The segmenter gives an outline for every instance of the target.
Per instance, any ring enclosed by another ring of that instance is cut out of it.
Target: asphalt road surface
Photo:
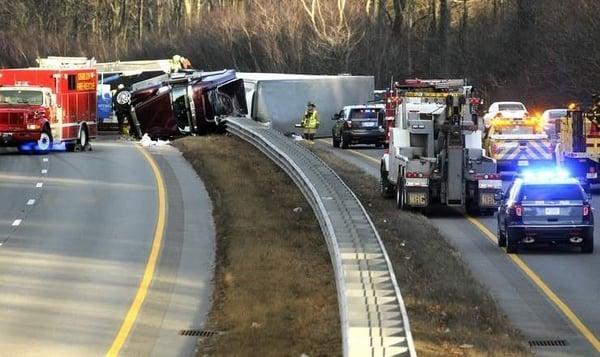
[[[173,147],[160,147],[145,151],[130,143],[107,140],[94,141],[94,151],[74,153],[54,152],[47,155],[22,155],[7,149],[0,152],[0,354],[7,356],[77,356],[128,355],[188,356],[193,353],[196,337],[180,336],[180,330],[199,329],[210,306],[211,284],[214,255],[214,232],[210,201],[201,181]]]
[[[459,252],[478,280],[487,287],[514,325],[521,330],[528,341],[555,342],[565,341],[566,346],[548,346],[531,348],[536,355],[547,356],[591,356],[600,355],[600,223],[595,226],[595,254],[580,254],[578,249],[552,248],[521,251],[518,255],[508,255],[496,244],[496,217],[468,217],[461,210],[443,209],[432,213],[430,220]],[[379,178],[379,163],[383,150],[368,146],[356,146],[346,150],[332,148],[331,139],[320,139],[315,142],[316,146],[329,150],[341,158],[353,163],[368,173]],[[599,222],[600,218],[600,197],[595,196],[592,203]]]

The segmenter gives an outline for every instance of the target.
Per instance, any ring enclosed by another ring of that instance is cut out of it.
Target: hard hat
[[[317,106],[313,103],[309,101],[307,104],[307,107],[315,107]]]
[[[172,61],[179,62],[181,60],[181,56],[178,55],[174,55],[172,59],[174,60]]]
[[[124,84],[118,84],[117,88],[120,89],[124,89],[125,88]]]

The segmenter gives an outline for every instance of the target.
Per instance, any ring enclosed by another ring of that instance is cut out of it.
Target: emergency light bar
[[[532,170],[522,171],[521,175],[525,181],[535,181],[546,180],[561,179],[565,179],[571,177],[570,173],[566,170],[561,168],[554,168],[556,169],[540,170]]]

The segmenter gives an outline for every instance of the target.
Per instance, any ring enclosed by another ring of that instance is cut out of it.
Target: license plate
[[[586,178],[591,179],[596,179],[598,175],[597,173],[587,173],[586,176]]]
[[[494,194],[481,194],[480,197],[480,205],[486,207],[495,206],[495,199]]]
[[[366,127],[375,127],[377,123],[373,122],[366,122],[361,126]]]
[[[561,214],[560,213],[560,208],[558,207],[548,207],[546,208],[545,209],[545,214],[549,216],[553,216]]]
[[[519,160],[517,164],[519,166],[528,166],[528,160]]]
[[[426,193],[422,193],[416,192],[418,193],[408,193],[408,204],[411,206],[425,206],[426,204]]]

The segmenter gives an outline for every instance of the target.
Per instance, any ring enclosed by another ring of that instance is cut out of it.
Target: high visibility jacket
[[[302,120],[302,127],[306,129],[317,129],[320,123],[318,114],[316,110],[315,110],[311,113],[306,112]]]

